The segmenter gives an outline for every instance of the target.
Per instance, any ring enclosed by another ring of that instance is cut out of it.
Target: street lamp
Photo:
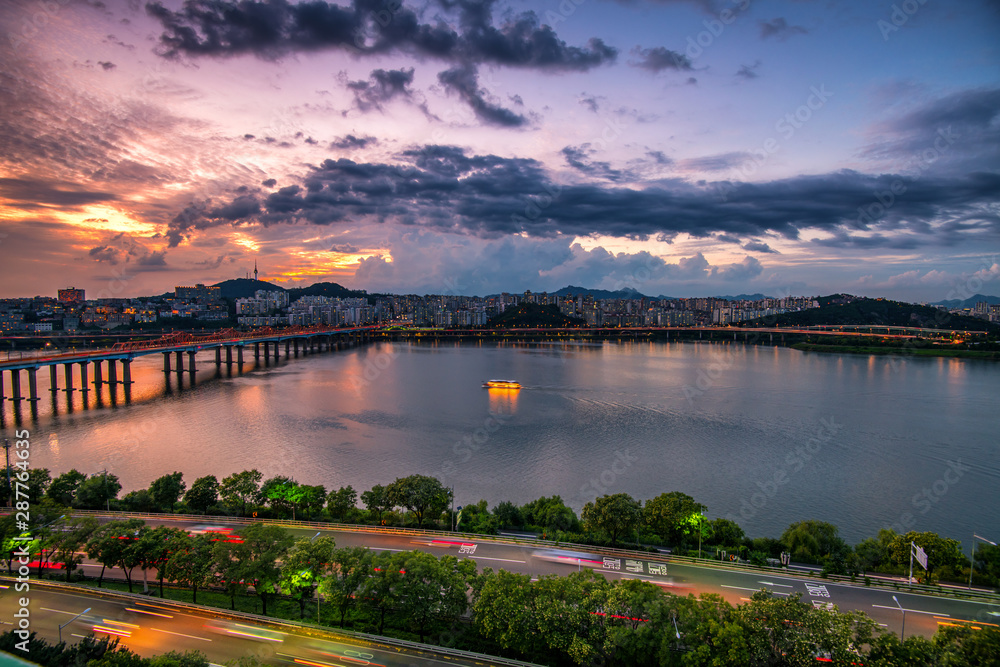
[[[87,609],[73,617],[63,624],[58,626],[59,634],[59,642],[62,643],[61,632],[62,629],[67,626],[81,616],[91,611],[92,608],[87,608]]]
[[[978,539],[997,547],[997,543],[982,537],[974,533],[971,549],[970,564],[970,575],[968,588],[971,590],[972,581],[974,566],[975,540]],[[8,463],[8,486],[9,484],[9,461]]]
[[[902,641],[904,637],[905,629],[905,610],[900,604],[896,596],[894,594],[892,598],[895,603],[902,613],[902,624],[900,636],[900,640]]]

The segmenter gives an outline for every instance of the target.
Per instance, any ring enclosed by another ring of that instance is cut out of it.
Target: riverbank
[[[964,350],[933,348],[911,348],[872,346],[830,345],[811,343],[796,343],[789,346],[793,349],[810,352],[859,354],[866,355],[890,355],[904,357],[935,357],[976,359],[1000,361],[1000,351]]]

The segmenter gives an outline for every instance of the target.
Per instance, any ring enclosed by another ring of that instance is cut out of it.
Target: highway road
[[[29,591],[31,629],[47,640],[57,641],[60,635],[59,626],[68,623],[61,631],[62,639],[72,643],[88,635],[120,637],[122,644],[146,657],[173,651],[199,650],[213,663],[218,664],[243,656],[257,656],[265,664],[282,665],[294,664],[312,667],[356,667],[361,664],[376,667],[428,667],[496,664],[492,661],[454,658],[415,650],[399,649],[332,632],[327,633],[294,627],[290,624],[267,626],[243,619],[234,620],[157,600],[127,599],[122,596],[97,596],[47,589],[38,585]],[[9,630],[21,593],[16,593],[6,579],[0,582],[0,620],[3,630]],[[87,609],[91,611],[73,619]]]
[[[746,566],[713,566],[695,565],[637,552],[634,558],[616,558],[589,554],[584,546],[574,551],[556,551],[544,543],[508,543],[440,533],[436,536],[413,536],[394,533],[325,529],[317,526],[287,528],[296,538],[313,537],[318,531],[335,539],[338,546],[366,546],[374,550],[402,551],[417,549],[440,555],[449,554],[474,560],[481,569],[487,567],[536,576],[548,574],[565,574],[587,567],[600,571],[610,579],[636,578],[650,581],[677,595],[716,593],[734,605],[746,601],[755,590],[766,589],[778,597],[800,593],[802,600],[817,606],[834,606],[841,611],[862,610],[887,630],[897,633],[902,629],[905,609],[905,635],[919,634],[930,637],[944,624],[1000,625],[1000,600],[991,603],[904,592],[843,582],[835,582],[815,576],[798,576]],[[148,523],[167,525],[189,530],[196,524],[212,523],[210,518],[200,520],[156,520]],[[101,565],[85,563],[86,573],[96,575]],[[112,569],[104,576],[122,576]],[[149,572],[150,583],[155,579],[155,572]],[[218,523],[228,529],[233,525]]]

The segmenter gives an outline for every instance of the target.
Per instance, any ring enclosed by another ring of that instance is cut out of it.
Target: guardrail
[[[596,555],[636,559],[665,563],[674,563],[734,571],[747,571],[752,568],[757,571],[789,577],[814,579],[820,577],[819,573],[804,572],[784,567],[760,566],[679,555],[536,539],[431,530],[308,521],[294,521],[273,519],[181,514],[151,514],[115,511],[111,512],[95,510],[73,510],[74,514],[120,518],[135,518],[154,521],[174,520],[245,525],[258,522],[285,527],[418,537],[445,538],[542,548],[551,548],[590,552]],[[828,574],[824,579],[835,583],[860,587],[878,588],[920,594],[941,596],[1000,604],[1000,593],[900,582],[875,581],[866,586],[863,575],[852,580],[849,575]]]
[[[310,632],[338,640],[365,644],[386,650],[418,652],[438,658],[471,661],[473,665],[495,665],[499,667],[541,667],[533,663],[414,642],[347,630],[333,629],[312,623],[296,622],[265,616],[170,600],[94,587],[80,586],[53,581],[31,580],[31,587],[53,590],[63,593],[74,593],[103,599],[145,602],[155,599],[158,605],[185,611],[193,611],[212,616],[252,622],[259,625]],[[17,582],[16,578],[0,574],[0,581]]]

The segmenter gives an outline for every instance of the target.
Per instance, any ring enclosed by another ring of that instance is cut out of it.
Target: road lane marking
[[[171,616],[173,615],[163,614],[146,610],[139,609],[133,608],[126,608],[127,611],[138,613],[151,615],[159,617],[171,619],[175,617]]]
[[[950,618],[950,615],[937,612],[917,610],[913,609],[901,608],[906,612],[926,614],[928,615],[945,617],[946,618]],[[896,606],[892,606],[878,605],[873,604],[872,606],[877,608],[881,608],[899,611],[900,607]]]
[[[759,583],[774,587],[774,586],[787,587],[791,588],[794,586],[789,585],[777,584],[772,582],[759,580]]]
[[[479,556],[471,555],[469,557],[475,560],[488,560],[508,562],[519,563],[524,563],[527,561],[521,560],[508,559],[500,558],[495,558]]]
[[[195,636],[190,635],[157,628],[148,628],[151,630],[168,634],[209,642],[213,641],[212,639]]]
[[[49,608],[41,608],[41,610],[48,611],[56,613],[60,613],[70,615],[74,615],[79,612],[70,612],[61,610],[57,610]]]
[[[721,585],[722,587],[734,589],[750,591],[757,592],[762,589],[756,588],[750,588],[742,587],[727,585]],[[769,591],[772,593],[778,595],[783,595],[787,596],[791,594],[788,593],[775,591]],[[740,599],[745,599],[744,597]]]

